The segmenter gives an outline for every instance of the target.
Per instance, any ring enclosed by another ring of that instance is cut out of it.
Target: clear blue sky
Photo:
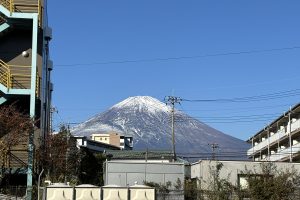
[[[121,1],[112,0],[64,1],[53,0],[48,3],[49,24],[53,29],[53,39],[51,43],[51,57],[54,62],[53,80],[54,84],[53,103],[60,113],[54,115],[54,126],[66,122],[81,122],[130,96],[147,95],[163,100],[164,96],[173,94],[186,99],[213,99],[255,96],[300,88],[299,64],[300,48],[243,54],[196,57],[199,56],[238,52],[268,50],[300,46],[300,0],[253,0],[249,1],[233,0],[193,0],[189,1],[159,0],[146,1],[141,0]],[[196,103],[184,102],[178,108],[220,130],[241,139],[246,139],[289,108],[300,101],[300,95],[272,100],[243,103]],[[193,57],[195,58],[163,60],[167,58],[177,58],[179,57]],[[247,122],[240,122],[240,116],[246,116]],[[139,62],[122,62],[139,60]]]

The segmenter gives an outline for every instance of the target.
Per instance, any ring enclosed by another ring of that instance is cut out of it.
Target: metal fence
[[[3,200],[25,200],[26,194],[26,187],[22,186],[7,186],[3,187],[0,187],[0,199]]]
[[[156,195],[156,200],[184,200],[185,198],[185,194],[184,190],[178,190],[174,191],[170,191],[166,193],[167,192],[158,192],[157,190]]]

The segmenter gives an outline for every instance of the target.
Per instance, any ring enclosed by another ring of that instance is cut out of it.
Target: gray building
[[[187,163],[183,160],[178,159],[176,162],[172,162],[173,157],[172,152],[168,151],[130,151],[122,150],[124,151],[107,150],[106,154],[110,161],[106,161],[105,164],[104,180],[106,185],[130,186],[136,184],[134,183],[141,184],[145,182],[153,182],[162,184],[166,184],[167,182],[171,182],[173,187],[176,183],[178,179],[183,183],[185,177],[189,175],[187,171],[185,166]]]
[[[262,164],[266,164],[268,162],[262,162],[240,161],[223,161],[205,160],[201,160],[191,165],[191,179],[198,179],[199,186],[202,189],[208,189],[210,184],[212,180],[212,174],[213,170],[215,170],[218,163],[222,163],[222,167],[220,171],[220,178],[228,180],[231,184],[242,187],[247,187],[246,173],[249,169],[257,175],[262,174],[261,168]],[[300,163],[272,162],[278,168],[276,169],[281,170],[294,169],[300,172]]]
[[[147,161],[143,160],[128,160],[124,161],[120,160],[115,160],[111,161],[105,161],[105,170],[104,174],[105,184],[106,185],[131,186],[135,184],[142,184],[145,182],[153,182],[163,184],[165,184],[170,181],[173,187],[176,183],[178,179],[183,183],[185,176],[185,168],[184,163],[176,163],[166,162],[158,160]]]

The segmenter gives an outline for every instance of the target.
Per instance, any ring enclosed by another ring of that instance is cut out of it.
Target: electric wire
[[[300,95],[300,89],[294,89],[292,90],[282,91],[278,92],[260,95],[243,97],[226,98],[212,99],[184,99],[183,97],[182,101],[191,102],[208,102],[227,103],[236,103],[243,102],[245,103],[259,101],[264,101],[277,99],[289,97],[298,96]]]
[[[157,58],[143,59],[129,60],[109,61],[98,62],[82,63],[62,64],[57,64],[56,66],[66,67],[77,66],[88,66],[99,65],[118,64],[134,63],[149,62],[169,61],[178,60],[196,59],[208,57],[228,56],[236,55],[249,54],[263,53],[270,52],[282,51],[291,50],[295,50],[300,49],[300,46],[292,46],[294,47],[275,48],[271,49],[255,50],[242,51],[236,52],[218,53],[212,54],[206,54],[195,56],[185,56],[175,57]]]

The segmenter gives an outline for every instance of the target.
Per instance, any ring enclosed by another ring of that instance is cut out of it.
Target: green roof
[[[171,160],[173,159],[173,155],[171,151],[166,151],[152,150],[144,151],[126,150],[107,150],[105,153],[105,155],[112,155],[111,160],[125,160],[129,159],[134,160],[145,160],[147,157],[147,160]],[[177,162],[183,163],[185,164],[189,163],[189,162],[178,157],[177,158]]]
[[[142,151],[124,150],[108,150],[104,153],[107,155],[112,155],[112,160],[117,159],[157,159],[172,159],[173,155],[172,156],[172,152],[168,151]]]

